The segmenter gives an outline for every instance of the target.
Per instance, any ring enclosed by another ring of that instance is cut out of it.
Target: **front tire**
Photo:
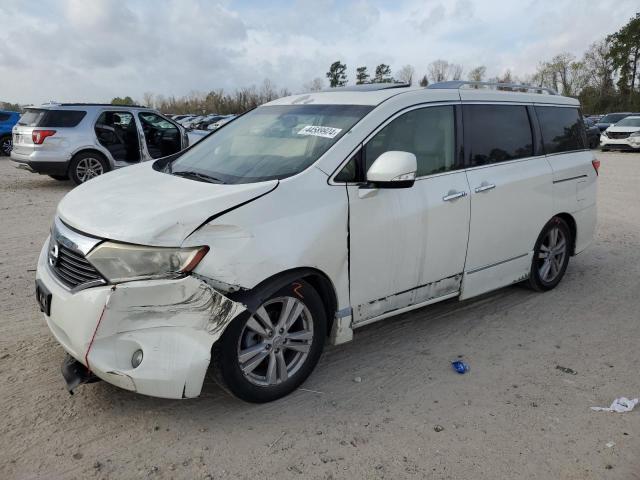
[[[72,181],[77,185],[84,183],[89,180],[105,173],[109,170],[109,165],[105,158],[100,154],[92,152],[81,152],[74,156],[70,164],[68,174]]]
[[[534,248],[534,252],[529,279],[529,284],[534,290],[541,291],[547,291],[556,287],[562,279],[566,271],[568,264],[571,251],[570,247],[573,243],[572,234],[566,222],[561,217],[553,217],[545,226],[539,236]]]
[[[263,403],[278,399],[294,391],[311,373],[318,361],[323,349],[326,335],[326,313],[321,298],[312,286],[301,279],[285,287],[266,300],[253,315],[246,312],[233,321],[213,348],[212,371],[214,378],[222,387],[240,399],[255,403]]]

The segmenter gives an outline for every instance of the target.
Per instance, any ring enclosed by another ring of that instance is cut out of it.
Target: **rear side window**
[[[42,127],[69,128],[77,126],[86,115],[86,111],[64,110],[32,109],[27,109],[18,122],[20,126],[37,127]]]
[[[517,105],[463,105],[464,139],[465,149],[468,153],[469,162],[471,166],[483,165],[533,156],[533,142],[530,122],[526,106]]]
[[[10,115],[6,113],[0,113],[0,122],[5,122],[10,119]]]
[[[577,108],[565,107],[546,107],[536,106],[535,108],[541,129],[544,146],[546,154],[559,153],[586,149],[586,135],[580,112]]]

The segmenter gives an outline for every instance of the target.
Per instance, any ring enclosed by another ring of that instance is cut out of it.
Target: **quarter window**
[[[439,106],[418,109],[410,111],[393,120],[375,135],[365,146],[365,172],[369,169],[375,160],[383,153],[387,151],[403,151],[415,154],[417,161],[417,176],[423,176],[452,170],[462,167],[455,162],[455,137],[454,106]]]
[[[572,151],[581,150],[586,148],[586,134],[579,110],[577,108],[561,107],[544,107],[536,106],[535,109],[540,125],[546,154],[558,153]]]
[[[533,156],[533,141],[530,120],[525,106],[513,105],[463,105],[463,112],[465,147],[468,153],[469,161],[472,166],[483,165]]]

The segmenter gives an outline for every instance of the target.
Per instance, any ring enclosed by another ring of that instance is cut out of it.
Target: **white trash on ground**
[[[610,407],[591,407],[591,410],[598,411],[614,412],[619,413],[623,413],[632,411],[634,407],[638,404],[639,400],[640,399],[636,398],[631,400],[625,397],[621,397],[614,400]]]

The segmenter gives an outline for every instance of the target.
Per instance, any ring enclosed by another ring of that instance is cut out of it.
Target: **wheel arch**
[[[109,170],[113,170],[114,164],[110,155],[106,153],[100,149],[93,146],[85,146],[77,149],[72,153],[69,161],[69,165],[77,155],[85,153],[90,153],[97,154],[104,158],[108,165]]]
[[[319,269],[311,267],[300,267],[278,273],[262,281],[257,285],[250,289],[237,291],[228,295],[229,298],[237,302],[243,303],[249,311],[253,312],[268,298],[286,285],[298,280],[303,280],[307,282],[317,291],[321,298],[327,315],[327,336],[331,331],[337,307],[337,295],[333,283],[327,275]]]
[[[577,235],[577,224],[574,217],[571,214],[564,212],[554,215],[554,217],[558,217],[564,220],[567,224],[569,228],[572,237],[571,242],[570,248],[570,252],[569,252],[571,256],[575,255],[575,251]]]

